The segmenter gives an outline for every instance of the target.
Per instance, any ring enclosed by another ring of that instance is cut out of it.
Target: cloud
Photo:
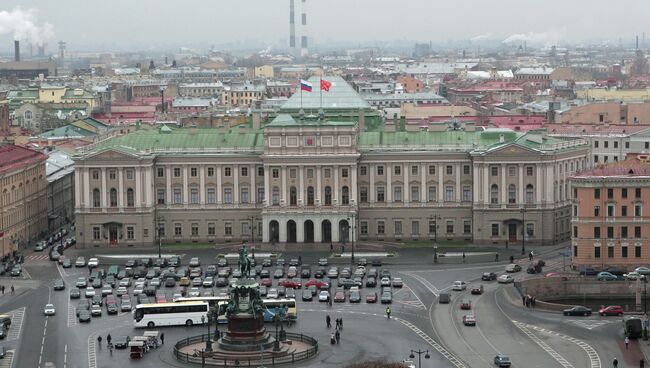
[[[53,26],[48,23],[44,23],[39,27],[34,9],[24,10],[18,7],[10,11],[0,11],[0,35],[8,34],[12,34],[14,39],[28,41],[40,45],[54,38]]]

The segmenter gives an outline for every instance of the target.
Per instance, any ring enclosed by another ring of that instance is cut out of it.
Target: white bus
[[[175,299],[174,298],[174,302],[198,302],[203,301],[208,303],[211,309],[216,307],[219,308],[218,323],[223,324],[228,322],[225,311],[230,300],[230,298],[227,294],[223,296],[210,296],[188,297],[183,297]]]
[[[134,327],[142,327],[153,328],[157,326],[169,326],[184,325],[189,326],[202,323],[201,316],[206,322],[209,309],[209,304],[204,301],[196,301],[192,302],[183,302],[150,304],[140,304],[136,306],[133,312],[134,322]]]

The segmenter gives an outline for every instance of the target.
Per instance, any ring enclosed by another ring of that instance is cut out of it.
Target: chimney
[[[307,25],[307,17],[306,4],[306,0],[301,0],[301,56],[304,57],[308,56],[308,46]]]
[[[296,48],[295,21],[295,0],[290,0],[290,12],[289,16],[290,28],[290,49],[291,53],[295,55]]]
[[[15,40],[14,42],[15,54],[15,61],[18,62],[20,61],[20,42],[19,40]]]

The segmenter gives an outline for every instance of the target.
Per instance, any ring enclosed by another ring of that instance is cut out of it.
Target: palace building
[[[571,201],[568,178],[587,165],[588,145],[584,140],[553,138],[538,130],[524,133],[505,129],[479,129],[452,123],[447,129],[407,128],[404,121],[389,124],[340,77],[325,77],[333,83],[329,92],[295,93],[274,116],[262,117],[255,112],[247,124],[231,127],[225,122],[217,128],[175,128],[143,129],[84,147],[75,156],[75,208],[78,246],[153,246],[159,239],[166,243],[251,242],[282,243],[339,243],[355,240],[468,240],[481,244],[525,241],[532,244],[552,244],[570,239]],[[318,86],[318,77],[310,81]]]

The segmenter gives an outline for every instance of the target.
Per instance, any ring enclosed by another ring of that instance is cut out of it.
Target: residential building
[[[46,172],[47,180],[47,205],[48,231],[51,233],[59,229],[74,219],[74,162],[69,155],[59,150],[47,150]]]

